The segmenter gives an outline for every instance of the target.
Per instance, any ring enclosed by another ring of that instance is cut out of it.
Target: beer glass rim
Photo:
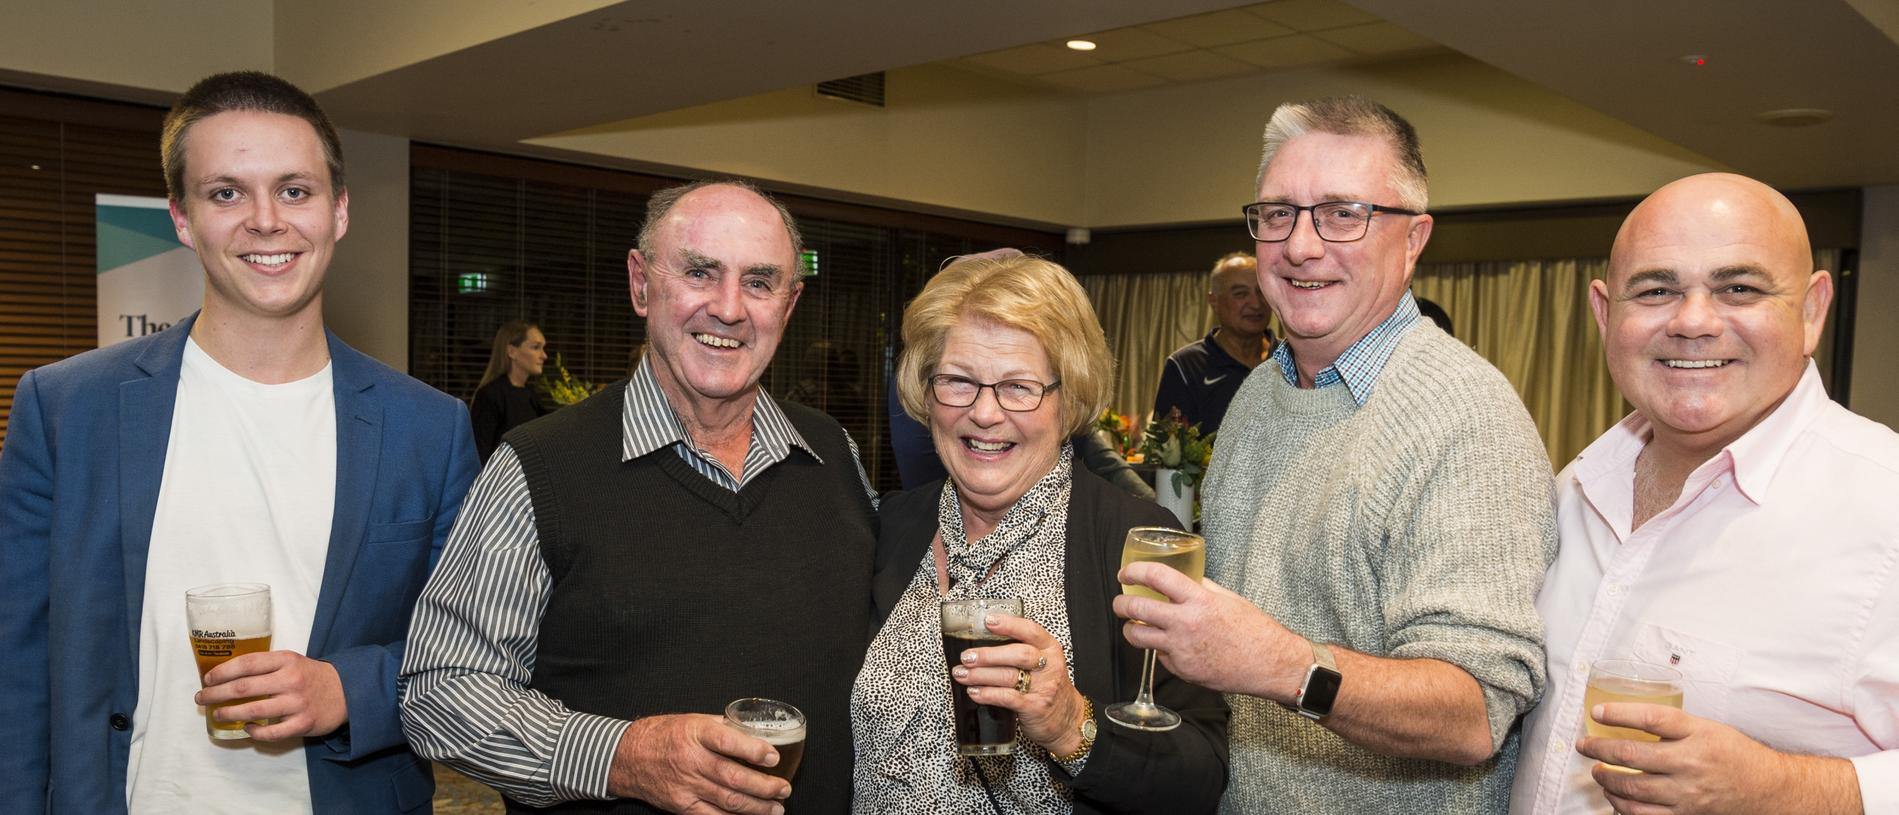
[[[747,710],[772,709],[785,714],[781,721],[795,722],[796,727],[791,729],[792,732],[801,732],[808,727],[808,720],[804,713],[795,706],[779,700],[761,697],[744,697],[731,702],[725,707],[724,716],[727,723],[747,732],[756,730],[753,723],[742,718]]]
[[[1139,526],[1128,529],[1128,537],[1139,537],[1143,540],[1168,545],[1179,545],[1183,542],[1192,541],[1204,546],[1205,541],[1202,535],[1192,532],[1169,527],[1157,526]]]
[[[1589,673],[1590,677],[1603,676],[1649,682],[1660,682],[1679,683],[1684,677],[1678,669],[1665,665],[1634,659],[1606,659],[1590,662]]]
[[[188,598],[227,599],[245,597],[269,591],[269,585],[264,583],[248,582],[206,584],[188,589],[184,592]]]

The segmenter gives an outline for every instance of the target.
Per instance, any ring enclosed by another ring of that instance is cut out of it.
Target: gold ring
[[[1014,687],[1019,692],[1024,693],[1028,693],[1032,686],[1032,677],[1028,671],[1018,669],[1018,677]]]

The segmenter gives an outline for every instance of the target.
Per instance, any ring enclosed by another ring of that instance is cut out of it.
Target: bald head
[[[1809,266],[1811,259],[1810,243],[1802,217],[1792,203],[1775,189],[1743,175],[1711,173],[1686,177],[1661,187],[1634,208],[1619,230],[1611,254],[1611,280],[1620,271],[1629,273],[1628,264],[1640,255],[1638,249],[1669,242],[1707,246],[1725,243],[1748,243],[1769,251],[1776,263],[1793,266]]]
[[[1617,233],[1606,279],[1592,282],[1589,299],[1603,337],[1609,369],[1624,397],[1654,424],[1655,439],[1687,448],[1718,450],[1764,418],[1797,386],[1820,336],[1832,292],[1829,274],[1813,269],[1808,236],[1800,214],[1786,197],[1758,181],[1732,174],[1704,174],[1682,179],[1660,188],[1635,208]]]
[[[1243,340],[1255,343],[1266,331],[1270,311],[1262,297],[1257,272],[1257,262],[1253,254],[1235,252],[1222,257],[1215,263],[1208,280],[1207,302],[1214,312],[1216,321],[1222,330]]]

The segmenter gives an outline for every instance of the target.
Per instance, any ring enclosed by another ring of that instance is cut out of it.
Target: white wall
[[[1083,98],[1056,94],[950,67],[928,66],[888,72],[886,83],[887,108],[877,108],[818,97],[809,85],[529,140],[534,144],[954,208],[1064,224],[1079,223],[1084,210],[1080,180],[1084,171],[1086,104]]]
[[[1235,219],[1242,204],[1252,201],[1263,125],[1281,102],[1352,93],[1374,99],[1406,117],[1418,130],[1429,175],[1433,208],[1644,195],[1675,177],[1722,168],[1710,160],[1491,67],[1459,55],[1440,55],[1354,67],[1331,67],[1162,88],[1101,97],[1090,103],[1086,222],[1095,227]]]
[[[1899,320],[1892,315],[1899,314],[1899,186],[1865,187],[1852,372],[1849,406],[1856,412],[1899,430],[1899,374],[1895,374],[1895,359],[1899,359]]]
[[[409,141],[402,138],[342,129],[350,219],[349,229],[339,244],[324,287],[325,322],[345,343],[402,371],[408,370],[409,208]]]

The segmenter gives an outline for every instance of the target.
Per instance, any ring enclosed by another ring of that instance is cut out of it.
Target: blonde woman
[[[470,415],[478,454],[484,464],[507,431],[547,412],[527,384],[530,378],[540,376],[547,358],[545,337],[537,325],[516,318],[505,323],[497,330],[490,359],[471,402]]]
[[[1171,733],[1142,733],[1105,722],[1098,710],[1136,695],[1142,655],[1124,641],[1110,604],[1120,588],[1115,576],[1125,533],[1133,526],[1172,524],[1170,513],[1115,489],[1078,462],[1068,439],[1099,416],[1112,380],[1113,362],[1087,296],[1063,267],[1020,255],[961,259],[937,274],[905,312],[897,386],[905,411],[926,425],[949,478],[884,498],[873,592],[880,626],[853,689],[852,710],[856,755],[854,812],[863,813],[1039,813],[1212,812],[1226,783],[1226,707],[1218,695],[1161,673],[1156,696],[1187,720]],[[1017,642],[969,651],[964,665],[946,666],[938,611],[941,598],[1022,597],[1024,618],[1001,618],[989,628]],[[951,693],[1015,711],[1019,730],[1013,755],[972,759],[956,755]]]

